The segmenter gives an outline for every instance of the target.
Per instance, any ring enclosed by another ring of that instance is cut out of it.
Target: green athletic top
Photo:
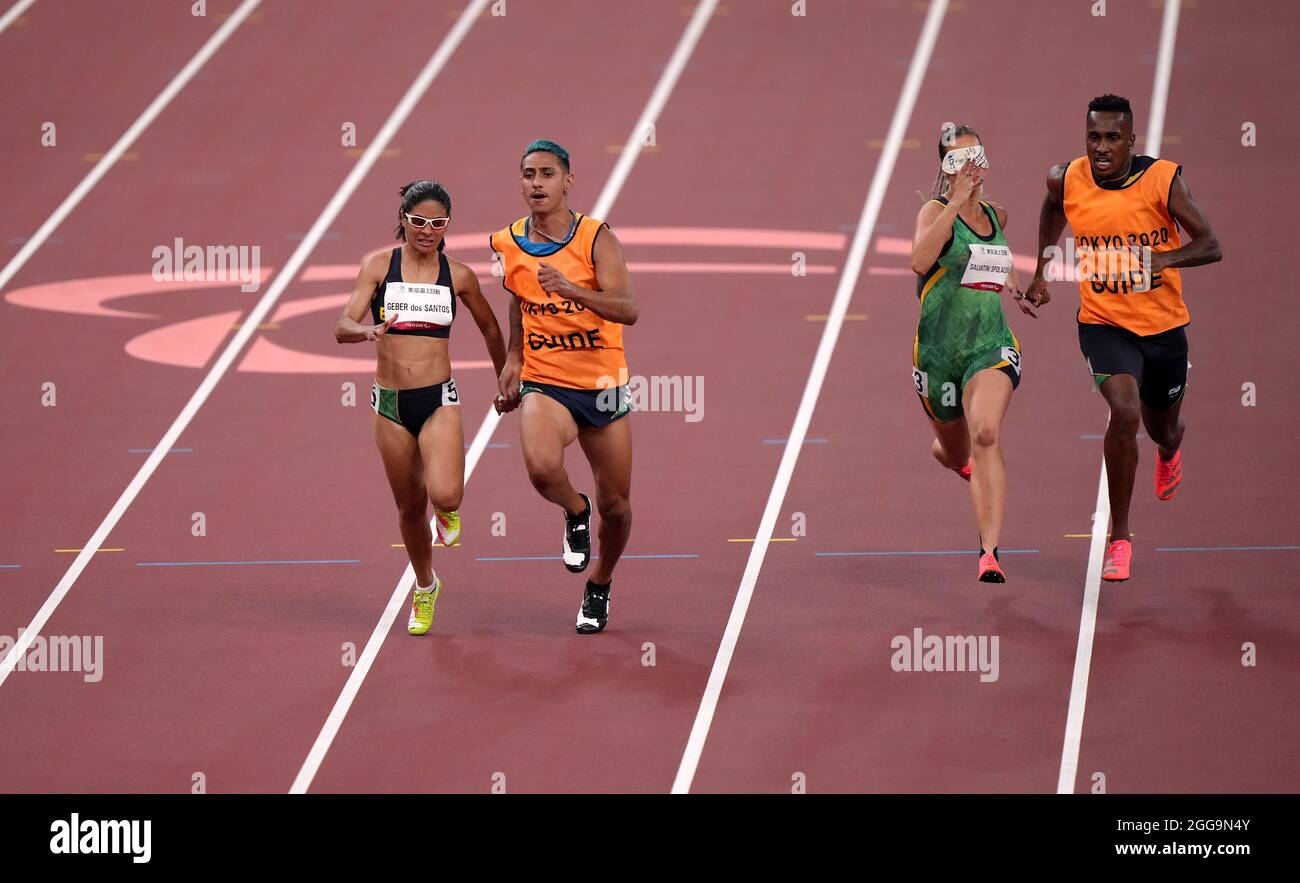
[[[960,363],[994,349],[1012,345],[1014,340],[1004,317],[999,293],[1011,263],[1011,254],[995,211],[989,203],[981,201],[981,205],[991,222],[993,232],[988,236],[979,236],[959,216],[954,222],[950,238],[934,264],[917,282],[917,293],[921,306],[918,334],[919,346],[944,353],[947,360]],[[937,201],[947,206],[947,199],[939,196]]]

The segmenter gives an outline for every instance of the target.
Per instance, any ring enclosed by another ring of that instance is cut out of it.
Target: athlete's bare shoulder
[[[478,287],[479,283],[477,275],[470,266],[454,258],[448,257],[448,264],[451,272],[453,284],[458,292]]]
[[[1050,198],[1057,203],[1063,203],[1066,173],[1070,164],[1066,163],[1059,163],[1048,169],[1046,180],[1046,186]]]
[[[361,272],[362,277],[381,281],[387,276],[388,268],[391,258],[393,247],[385,247],[369,253],[362,259]]]
[[[1006,208],[1001,204],[991,200],[985,200],[989,207],[993,209],[998,220],[998,224],[1005,229],[1007,224],[1008,216]]]
[[[371,252],[367,253],[363,260],[367,264],[380,264],[387,265],[391,258],[394,249],[401,249],[401,244],[399,243],[392,246],[387,246],[379,248]]]
[[[918,211],[917,221],[918,225],[927,225],[934,221],[937,216],[946,209],[946,205],[937,198],[931,198],[921,205]]]

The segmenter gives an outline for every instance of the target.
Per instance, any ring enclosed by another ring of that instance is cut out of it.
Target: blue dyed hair
[[[570,172],[570,160],[568,151],[558,144],[548,139],[536,139],[528,144],[521,157],[521,168],[524,158],[534,152],[550,152],[558,158],[566,174]]]

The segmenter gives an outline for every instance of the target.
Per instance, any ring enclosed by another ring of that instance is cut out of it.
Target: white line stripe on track
[[[785,496],[849,305],[886,192],[947,7],[947,0],[933,0],[922,28],[869,190],[835,296],[754,542],[671,792],[689,793],[722,688]]]
[[[651,96],[627,140],[619,158],[590,213],[593,217],[606,220],[622,187],[641,152],[641,140],[649,125],[654,123],[669,97],[717,5],[718,0],[705,0],[696,9]],[[413,568],[408,564],[387,605],[290,789],[290,793],[305,793],[311,785],[386,637],[404,606],[415,581]],[[465,482],[469,480],[500,419],[494,408],[489,408],[466,455]]]
[[[259,4],[262,0],[245,0],[209,39],[100,160],[0,272],[0,291],[4,288],[66,218],[207,62],[245,19]]]
[[[1073,793],[1076,777],[1096,621],[1100,589],[1100,577],[1110,515],[1107,482],[1107,472],[1103,458],[1094,514],[1079,633],[1070,694],[1057,793]]]
[[[89,562],[96,549],[100,548],[179,437],[195,416],[276,301],[296,275],[311,252],[442,68],[489,0],[473,0],[413,83],[323,211],[302,242],[279,272],[177,417],[91,537],[82,544],[82,550],[0,665],[0,686],[4,683],[18,659],[24,654]],[[252,0],[241,7],[231,21],[255,7],[256,0]]]
[[[30,8],[37,0],[19,0],[15,5],[8,10],[0,19],[0,33],[3,33],[13,22]]]
[[[1163,132],[1168,101],[1168,95],[1174,59],[1174,50],[1179,19],[1181,0],[1166,0],[1159,46],[1148,127],[1146,148],[1149,155],[1159,158],[1162,147]]]
[[[1103,458],[1093,523],[1082,613],[1058,779],[1057,794],[1073,793],[1075,788],[1100,591],[1100,578],[1109,525],[1110,515],[1106,466]],[[1149,155],[1157,158],[1160,154],[1181,0],[1166,0],[1156,66],[1145,149]]]

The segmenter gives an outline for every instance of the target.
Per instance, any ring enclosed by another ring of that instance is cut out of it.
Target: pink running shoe
[[[1158,499],[1165,501],[1171,500],[1178,491],[1182,476],[1182,466],[1181,451],[1177,451],[1171,460],[1165,461],[1157,452],[1155,471],[1155,489]]]
[[[1101,576],[1102,580],[1113,582],[1121,582],[1130,579],[1130,566],[1132,553],[1131,542],[1126,540],[1117,540],[1110,543],[1107,548],[1104,559]]]
[[[978,578],[980,582],[995,583],[1006,583],[1006,578],[996,557],[991,553],[985,553],[980,557]]]

